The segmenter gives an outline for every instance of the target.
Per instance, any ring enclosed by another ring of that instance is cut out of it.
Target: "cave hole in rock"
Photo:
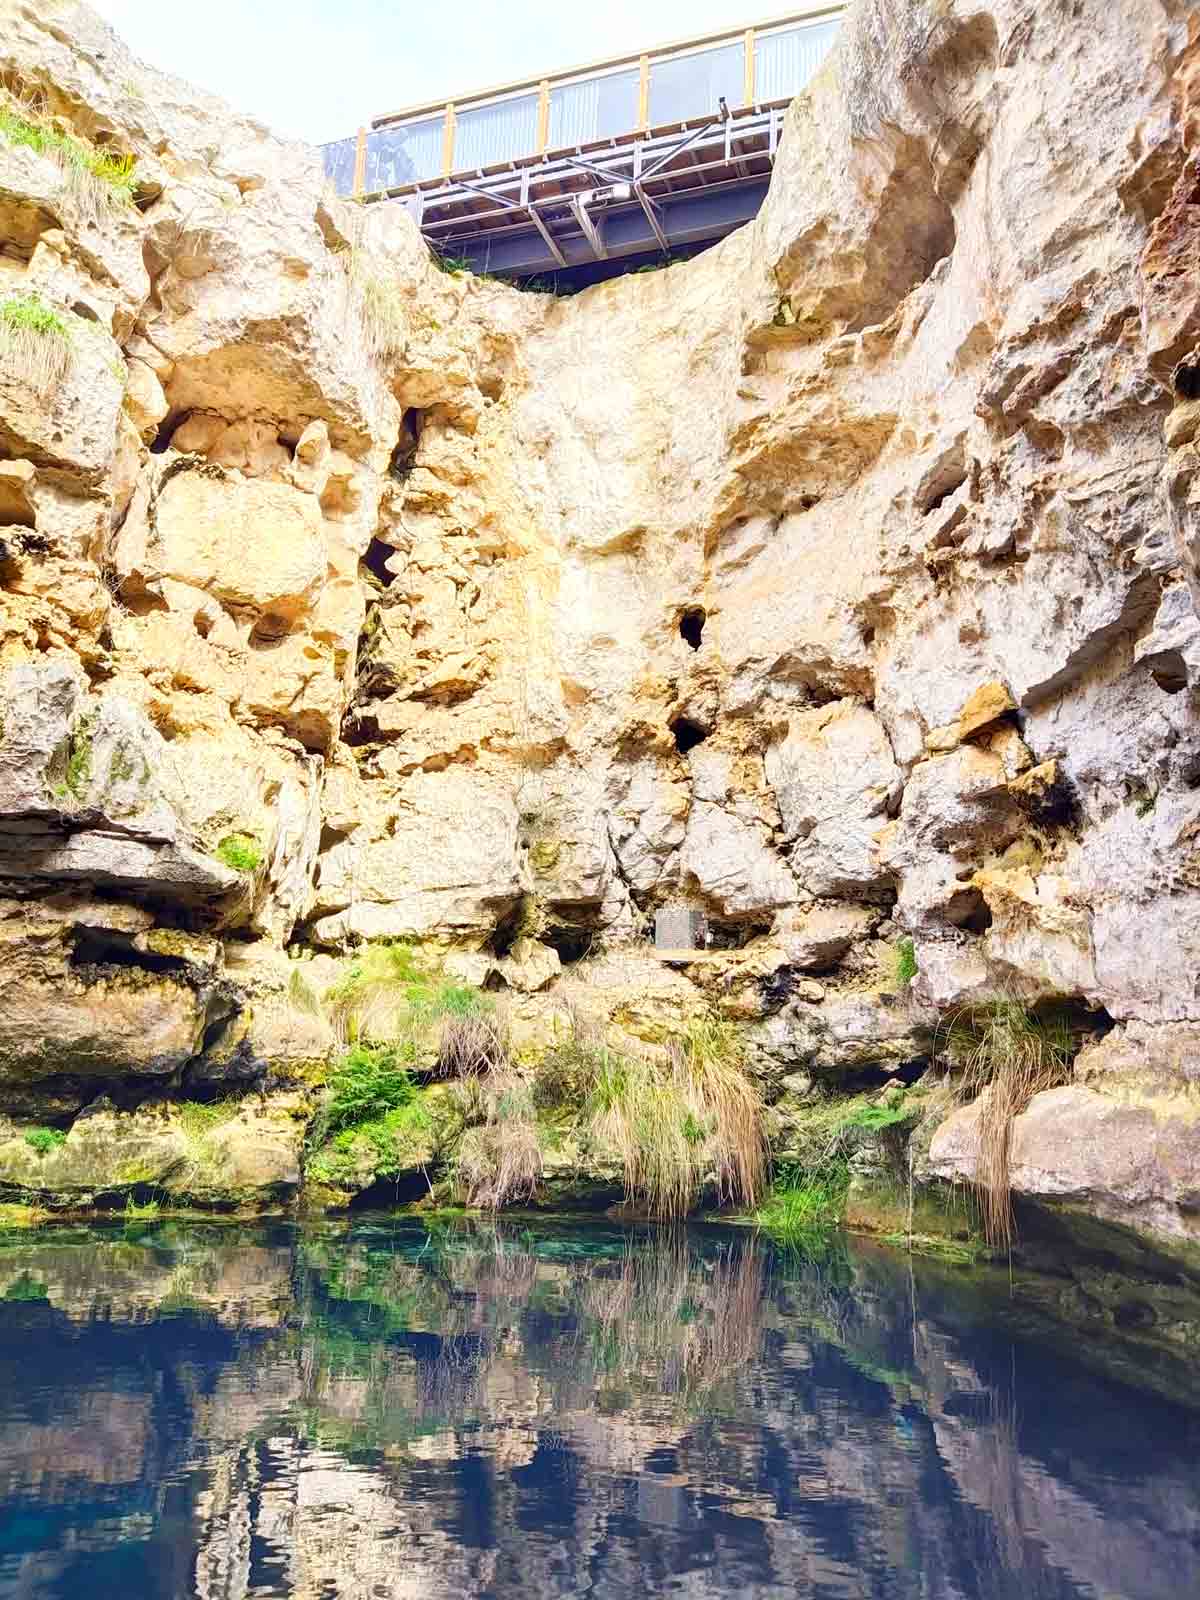
[[[976,889],[965,889],[954,894],[947,905],[946,916],[951,923],[965,931],[981,935],[992,925],[993,917],[981,892]]]
[[[679,634],[693,650],[699,650],[702,640],[703,631],[707,616],[704,607],[687,607],[679,617],[678,628]]]
[[[173,435],[191,413],[186,411],[180,412],[170,411],[162,421],[149,448],[150,454],[164,454],[170,446]]]
[[[772,926],[771,921],[741,921],[723,920],[710,917],[707,922],[707,948],[713,950],[734,950],[742,948],[754,939],[769,934]]]
[[[388,545],[378,538],[373,538],[361,562],[385,589],[394,582],[395,574],[388,570],[387,563],[397,553],[394,547]]]
[[[392,452],[389,462],[388,473],[395,481],[404,482],[413,470],[424,424],[424,412],[412,406],[404,411],[396,445]]]
[[[1157,687],[1166,694],[1174,695],[1186,689],[1188,685],[1186,665],[1180,651],[1168,650],[1156,655],[1150,669],[1151,678]]]
[[[1158,1314],[1153,1305],[1147,1301],[1128,1299],[1121,1302],[1113,1311],[1113,1322],[1118,1329],[1125,1330],[1154,1327],[1158,1322]]]
[[[81,929],[76,932],[67,963],[72,968],[95,967],[117,967],[157,973],[185,973],[188,964],[180,957],[135,949],[126,939],[99,929]]]
[[[505,912],[497,920],[487,946],[488,950],[499,959],[507,958],[530,917],[530,897],[523,895]]]
[[[1175,372],[1173,382],[1175,393],[1179,398],[1190,401],[1200,398],[1200,363],[1184,363],[1179,364]]]
[[[427,1197],[429,1190],[429,1185],[423,1169],[417,1172],[401,1174],[395,1177],[377,1178],[374,1182],[351,1199],[349,1205],[349,1210],[386,1209]]]
[[[839,1094],[855,1095],[877,1089],[897,1079],[907,1087],[917,1082],[931,1064],[927,1055],[902,1061],[885,1060],[861,1063],[855,1066],[829,1070],[828,1079],[825,1073],[808,1068],[815,1079],[827,1081],[829,1087]]]
[[[551,925],[544,930],[540,936],[541,941],[556,951],[563,966],[571,965],[584,959],[591,951],[595,936],[594,930],[584,927],[568,925]]]
[[[674,739],[676,749],[681,755],[685,755],[708,737],[708,731],[687,716],[680,716],[672,720],[668,725]]]

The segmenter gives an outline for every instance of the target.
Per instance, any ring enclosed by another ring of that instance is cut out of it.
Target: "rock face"
[[[1034,1102],[1018,1125],[1016,1185],[1161,1231],[1189,1233],[1196,1159],[1180,1039],[1200,1021],[1200,456],[1200,24],[1186,0],[988,0],[856,0],[825,68],[791,109],[769,196],[757,220],[696,259],[557,298],[438,271],[402,212],[341,205],[323,187],[316,155],[139,66],[86,7],[6,0],[1,76],[77,134],[136,158],[135,204],[88,205],[50,157],[0,139],[0,296],[35,293],[57,308],[69,336],[52,383],[12,361],[0,364],[0,873],[9,1003],[0,1026],[0,1088],[11,1108],[78,1108],[103,1076],[168,1086],[300,1065],[328,1047],[318,1025],[286,1020],[289,943],[336,953],[358,938],[436,939],[537,1011],[584,992],[596,1010],[652,1030],[655,1006],[707,1006],[746,1024],[769,1083],[799,1071],[827,1078],[921,1059],[939,1015],[999,993],[1091,1010],[1157,1085],[1150,1111],[1084,1079]],[[646,931],[667,900],[705,910],[722,957],[653,973]],[[966,1111],[934,1147],[947,1173],[970,1164]],[[889,975],[899,936],[915,941],[912,995]],[[155,951],[174,932],[211,942],[205,960]],[[248,840],[254,866],[232,866],[228,839]]]

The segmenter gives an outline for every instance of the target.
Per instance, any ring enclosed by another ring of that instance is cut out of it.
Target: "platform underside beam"
[[[509,277],[530,277],[646,254],[666,255],[714,241],[754,217],[766,195],[783,108],[773,105],[733,116],[727,111],[694,124],[620,139],[498,169],[460,173],[447,180],[414,184],[367,198],[405,204],[433,249],[478,271]]]

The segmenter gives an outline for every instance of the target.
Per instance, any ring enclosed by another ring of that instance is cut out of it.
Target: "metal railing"
[[[340,195],[368,198],[443,185],[451,176],[485,175],[594,148],[740,112],[753,112],[784,104],[806,86],[835,37],[842,4],[815,4],[767,23],[735,29],[442,102],[424,104],[379,117],[351,137],[323,146],[325,169]]]

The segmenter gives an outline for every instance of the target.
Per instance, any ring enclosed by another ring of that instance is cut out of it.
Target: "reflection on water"
[[[0,1239],[0,1595],[7,1597],[303,1597],[307,1600],[544,1596],[832,1597],[1177,1600],[1200,1589],[1200,1384],[1193,1396],[1186,1348],[1081,1336],[1042,1316],[1049,1290],[1011,1295],[1003,1282],[840,1243],[818,1259],[780,1253],[748,1232],[507,1223],[438,1228],[379,1221],[298,1229],[159,1224],[139,1232],[62,1228]]]

